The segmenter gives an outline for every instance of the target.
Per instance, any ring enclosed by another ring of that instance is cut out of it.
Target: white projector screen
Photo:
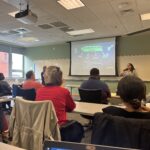
[[[107,76],[111,76],[116,75],[116,50],[115,45],[116,47],[116,40],[114,36],[113,38],[97,39],[93,40],[79,41],[71,42],[71,66],[70,75],[89,75],[90,70],[93,68],[98,68],[100,71],[100,75]]]

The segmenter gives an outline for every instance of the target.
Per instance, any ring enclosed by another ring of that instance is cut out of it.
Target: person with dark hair
[[[36,90],[42,87],[42,84],[36,81],[35,80],[35,75],[33,71],[31,70],[27,72],[26,75],[26,82],[25,80],[22,86],[23,89],[30,89],[34,88]]]
[[[63,82],[63,77],[62,79],[63,74],[60,68],[56,66],[48,66],[44,74],[45,86],[45,87],[38,89],[36,95],[36,100],[39,101],[49,100],[52,101],[55,109],[58,120],[59,126],[60,124],[61,137],[63,141],[78,142],[80,142],[83,136],[82,133],[83,132],[82,127],[79,122],[71,122],[67,120],[67,112],[69,112],[73,111],[76,106],[76,105],[73,100],[69,91],[65,88],[61,86]]]
[[[126,76],[119,81],[117,89],[120,96],[125,106],[125,108],[120,108],[112,106],[107,107],[103,109],[103,112],[106,113],[117,116],[120,116],[130,118],[146,119],[150,119],[150,112],[146,110],[146,109],[145,105],[143,108],[142,100],[143,102],[146,98],[146,86],[144,82],[139,78],[135,76]]]
[[[47,67],[45,66],[43,66],[43,71],[41,72],[41,76],[42,84],[45,85],[44,77],[44,73],[45,73]]]
[[[5,77],[3,73],[0,73],[0,97],[3,96],[5,96],[12,95],[11,88],[7,81],[5,81]],[[11,108],[10,103],[11,102],[4,102],[3,104],[2,102],[2,106],[5,110],[6,108],[6,103],[8,105],[9,109]]]
[[[102,92],[102,97],[103,101],[107,104],[108,102],[107,98],[112,96],[111,95],[108,85],[107,87],[107,84],[100,80],[100,74],[99,69],[96,68],[92,68],[90,71],[90,75],[89,79],[83,82],[80,86],[81,89],[85,89],[90,90],[90,89],[92,90],[96,90],[100,89]]]
[[[126,76],[130,75],[133,76],[137,76],[136,70],[132,63],[128,63],[127,68],[126,67],[120,75],[121,76]]]

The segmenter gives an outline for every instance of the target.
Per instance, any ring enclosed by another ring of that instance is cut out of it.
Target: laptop
[[[44,144],[44,149],[42,150],[130,150],[128,149],[132,150],[134,149],[129,148],[125,148],[113,147],[109,146],[95,145],[90,144],[78,143],[67,142],[61,141],[63,142],[55,141],[45,141]]]

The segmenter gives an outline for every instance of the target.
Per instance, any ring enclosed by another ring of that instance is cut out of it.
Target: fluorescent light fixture
[[[38,38],[34,37],[22,37],[18,39],[18,41],[23,42],[36,42],[40,41]]]
[[[90,28],[88,29],[78,30],[66,32],[67,34],[72,35],[79,35],[92,33],[96,32],[92,29]]]
[[[65,8],[69,10],[77,8],[84,7],[85,5],[79,0],[58,0],[57,2]]]
[[[15,14],[18,13],[19,13],[19,11],[16,11],[8,13],[9,16],[15,17]]]
[[[141,20],[144,20],[142,21],[146,20],[150,20],[150,13],[144,13],[146,14],[141,14]]]

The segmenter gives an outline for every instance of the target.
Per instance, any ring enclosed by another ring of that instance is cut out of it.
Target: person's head
[[[132,63],[128,63],[127,68],[127,69],[131,71],[135,70],[135,69]]]
[[[30,80],[35,80],[35,75],[33,71],[31,70],[26,73],[26,78],[27,80],[32,79]]]
[[[52,85],[60,86],[61,85],[63,81],[62,76],[62,72],[60,68],[56,66],[50,66],[48,67],[47,67],[45,72],[44,75],[45,84],[47,85],[51,84]]]
[[[133,76],[127,76],[123,78],[119,81],[117,89],[119,91],[117,91],[124,103],[129,104],[132,108],[136,110],[140,108],[141,106],[141,101],[144,100],[145,100],[146,96],[146,88],[145,84],[140,78]]]
[[[43,72],[45,72],[47,67],[45,66],[43,66]]]
[[[3,73],[0,73],[0,81],[5,79],[5,78]]]
[[[95,79],[100,79],[100,76],[99,69],[96,68],[92,68],[90,71],[90,78]]]

